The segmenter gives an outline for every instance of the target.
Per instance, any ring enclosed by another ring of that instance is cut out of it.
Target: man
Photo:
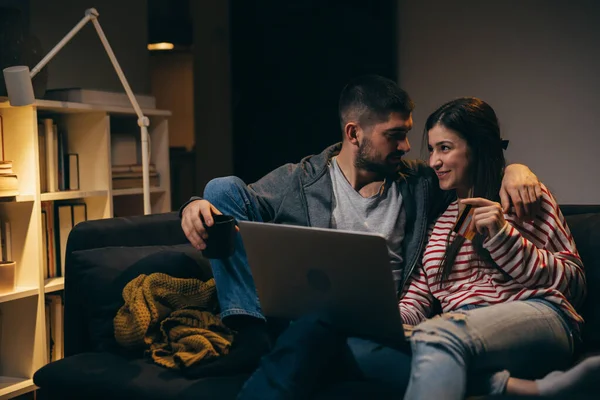
[[[349,230],[377,232],[387,238],[393,272],[398,292],[421,258],[428,224],[448,203],[451,193],[442,193],[432,170],[423,163],[403,160],[402,156],[411,150],[407,134],[413,128],[412,113],[414,105],[410,97],[391,80],[377,76],[370,75],[356,78],[344,88],[340,96],[339,114],[343,138],[342,142],[327,148],[322,153],[304,158],[300,163],[281,166],[249,186],[236,177],[217,178],[207,184],[203,198],[193,198],[181,207],[182,227],[189,241],[199,250],[204,250],[207,236],[202,220],[209,226],[213,224],[212,215],[222,213],[234,216],[238,220],[247,220]],[[229,355],[196,369],[197,376],[253,371],[270,346],[266,328],[240,235],[236,236],[235,254],[227,260],[211,260],[223,322],[238,332]],[[506,169],[501,196],[505,209],[512,202],[519,216],[524,216],[533,207],[541,193],[537,179],[526,166],[512,165]]]

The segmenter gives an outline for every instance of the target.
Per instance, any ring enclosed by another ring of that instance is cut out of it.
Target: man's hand
[[[208,237],[205,226],[209,227],[213,225],[214,221],[212,216],[223,214],[207,200],[195,200],[188,204],[184,209],[182,213],[181,224],[183,230],[187,238],[194,247],[198,250],[203,250],[207,247],[205,241]]]
[[[494,237],[507,223],[504,217],[502,208],[500,204],[484,198],[470,198],[461,200],[461,204],[473,206],[473,214],[472,221],[478,233],[489,238]]]
[[[500,191],[501,202],[503,211],[508,212],[512,203],[518,218],[522,220],[534,218],[541,204],[542,196],[541,185],[537,177],[527,166],[519,164],[512,164],[506,167],[505,172]]]

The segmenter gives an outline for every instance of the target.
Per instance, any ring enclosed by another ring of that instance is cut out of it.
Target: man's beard
[[[361,169],[375,173],[384,176],[396,173],[398,169],[399,164],[389,162],[377,153],[374,154],[373,148],[369,139],[364,139],[362,143],[359,146],[357,155],[353,165],[358,169]],[[401,152],[398,153],[393,156],[400,156],[405,155]]]

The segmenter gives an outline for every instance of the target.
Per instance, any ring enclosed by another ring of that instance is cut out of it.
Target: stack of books
[[[18,188],[18,184],[17,175],[13,173],[12,165],[12,161],[0,161],[0,197],[4,197],[17,196],[19,193]]]
[[[138,164],[133,165],[112,165],[112,189],[119,189],[142,188],[142,165]],[[154,187],[159,186],[159,175],[154,164],[149,164],[149,184]]]

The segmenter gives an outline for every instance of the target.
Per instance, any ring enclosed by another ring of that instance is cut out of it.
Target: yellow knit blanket
[[[216,291],[214,279],[204,282],[197,279],[187,279],[175,278],[159,272],[149,275],[141,275],[129,282],[123,290],[124,305],[120,308],[114,320],[114,331],[117,342],[122,346],[129,349],[142,348],[146,350],[154,362],[165,367],[175,369],[186,368],[200,361],[228,354],[234,334],[211,311],[216,309]]]

